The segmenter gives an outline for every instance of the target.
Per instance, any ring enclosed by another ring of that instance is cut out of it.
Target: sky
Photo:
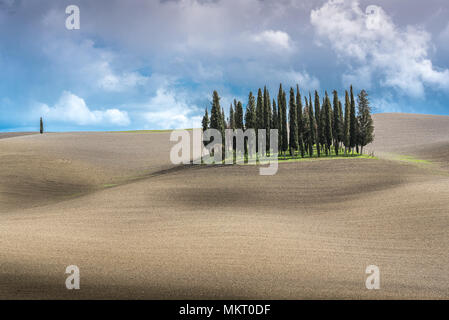
[[[449,115],[449,3],[445,0],[297,0],[266,1],[262,0],[54,0],[0,0],[0,131],[34,131],[39,129],[39,117],[43,117],[47,131],[73,131],[188,128],[199,127],[205,108],[210,106],[213,89],[217,90],[221,98],[221,104],[227,113],[232,100],[239,99],[246,107],[249,91],[255,93],[266,84],[273,99],[282,81],[284,89],[299,84],[302,94],[317,89],[321,94],[337,90],[341,98],[352,83],[356,92],[366,89],[375,112],[398,112]],[[66,29],[66,8],[74,4],[80,9],[80,29]]]

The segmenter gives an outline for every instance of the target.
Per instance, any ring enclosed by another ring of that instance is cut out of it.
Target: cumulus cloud
[[[56,72],[60,73],[62,77],[69,78],[87,85],[92,88],[99,89],[109,92],[121,92],[128,91],[147,84],[149,78],[133,70],[123,62],[126,57],[122,57],[110,49],[98,46],[93,40],[87,39],[75,41],[74,39],[65,39],[60,41],[56,41],[49,43],[42,49],[45,55],[51,60]]]
[[[367,7],[364,12],[357,0],[330,0],[321,7],[311,11],[310,19],[319,37],[329,40],[332,47],[341,59],[349,63],[353,69],[353,73],[345,74],[343,81],[354,81],[364,74],[363,81],[370,84],[372,76],[376,75],[380,77],[380,85],[394,88],[402,92],[406,92],[416,97],[423,97],[427,86],[432,86],[438,89],[449,90],[449,70],[435,67],[429,57],[429,52],[431,48],[431,35],[427,32],[411,25],[400,29],[385,12],[381,7],[372,5]]]
[[[100,75],[98,82],[98,86],[104,90],[109,91],[122,92],[131,88],[141,85],[143,85],[147,82],[148,78],[143,76],[136,72],[126,72],[122,74],[116,74],[112,72],[107,63],[101,63],[100,67],[103,71]]]
[[[109,125],[122,126],[130,125],[130,120],[126,111],[122,111],[118,109],[96,110],[90,110],[83,99],[68,91],[64,91],[58,101],[52,108],[43,103],[40,107],[40,113],[48,120],[59,123],[63,123],[81,126],[92,125],[96,125],[105,126]]]
[[[285,80],[286,83],[290,85],[294,85],[298,84],[302,90],[310,91],[317,90],[320,88],[320,81],[316,78],[310,75],[306,72],[301,72],[290,70],[292,71],[288,71],[281,74],[281,78]]]
[[[196,115],[199,111],[198,106],[188,104],[184,101],[176,97],[174,93],[164,88],[159,88],[156,93],[144,107],[151,111],[144,112],[143,116],[146,121],[146,126],[152,128],[156,127],[160,128],[171,129],[191,128],[193,127],[197,128],[201,126],[201,116]]]
[[[290,50],[292,49],[290,37],[287,32],[270,30],[266,30],[254,36],[253,37],[253,41],[257,43],[267,44],[273,49]]]

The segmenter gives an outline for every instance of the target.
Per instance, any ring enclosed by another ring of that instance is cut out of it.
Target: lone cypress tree
[[[298,135],[298,144],[301,156],[303,159],[305,153],[304,148],[304,126],[303,113],[303,109],[301,95],[299,89],[299,85],[297,85],[296,103],[297,109],[297,115]]]
[[[347,150],[351,148],[351,130],[350,132],[351,124],[351,110],[350,112],[351,107],[351,103],[350,103],[348,91],[346,89],[345,94],[345,113],[344,132],[344,136],[345,154],[349,151]]]
[[[43,134],[44,132],[44,128],[43,121],[42,117],[40,117],[40,134]]]
[[[315,113],[316,133],[316,144],[317,154],[319,158],[321,153],[321,152],[322,132],[321,114],[320,105],[320,101],[319,96],[317,91],[315,91]]]
[[[341,117],[341,113],[340,102],[338,98],[338,94],[336,90],[334,90],[333,93],[333,129],[334,149],[336,154],[338,157],[339,151],[339,146],[341,134],[341,125],[340,121]]]
[[[357,146],[357,125],[356,121],[357,121],[356,117],[355,102],[353,92],[353,88],[351,84],[350,91],[350,117],[351,121],[350,126],[350,146],[353,153],[353,148]]]
[[[374,128],[373,121],[371,115],[371,109],[369,101],[367,92],[363,89],[358,96],[358,125],[359,137],[358,142],[361,147],[361,152],[363,155],[363,147],[372,142],[374,138]]]
[[[294,89],[292,88],[290,89],[289,108],[289,144],[290,156],[294,156],[296,150],[298,150],[298,135],[297,114],[297,108],[295,100],[295,96]]]

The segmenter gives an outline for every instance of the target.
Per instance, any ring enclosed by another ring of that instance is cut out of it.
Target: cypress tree
[[[255,99],[251,91],[249,94],[247,108],[246,106],[245,121],[245,129],[255,129],[256,127],[256,112]],[[245,154],[248,154],[248,149],[247,140],[245,137],[245,141],[244,145],[245,149]]]
[[[234,133],[235,128],[236,130],[235,123],[235,114],[232,103],[230,106],[230,107],[229,128],[232,129]],[[232,139],[232,150],[235,151],[236,149],[236,137],[233,136]],[[234,100],[234,105],[236,105],[236,100]]]
[[[324,117],[323,122],[323,133],[324,141],[326,148],[326,155],[329,155],[333,140],[333,136],[332,115],[332,110],[330,100],[327,92],[326,90],[325,95],[323,110]]]
[[[256,109],[256,152],[258,152],[259,143],[258,138],[259,140],[258,133],[258,129],[263,129],[264,127],[264,113],[263,98],[261,89],[259,87],[258,91]]]
[[[358,96],[358,121],[359,129],[358,127],[359,135],[359,139],[358,143],[360,144],[361,148],[361,152],[363,155],[363,147],[372,142],[374,138],[374,128],[373,121],[371,115],[371,110],[370,103],[368,99],[368,95],[366,91],[362,90]]]
[[[316,134],[316,145],[317,153],[318,157],[320,157],[321,149],[320,151],[321,146],[320,145],[322,141],[322,127],[321,118],[320,101],[319,96],[317,91],[315,91],[315,114]]]
[[[222,109],[222,116],[223,128],[226,129],[228,128],[228,122],[226,120],[224,109]]]
[[[325,99],[323,96],[323,98],[320,111],[321,134],[320,138],[320,142],[321,152],[326,152],[327,155],[326,141],[325,136],[326,115],[325,117]]]
[[[270,130],[272,126],[272,122],[271,101],[269,93],[265,85],[264,90],[264,97],[263,95],[264,103],[264,120],[265,122],[264,127],[266,130],[266,142],[267,140],[266,147],[266,151],[269,152],[270,150]]]
[[[202,128],[203,134],[209,127],[210,121],[209,119],[208,110],[206,106],[205,111],[205,115],[203,116],[202,123]],[[207,141],[203,140],[203,144],[205,145],[210,141]]]
[[[255,129],[256,125],[256,114],[255,99],[251,91],[249,94],[248,100],[248,104],[246,109],[245,118],[245,128],[248,129]]]
[[[270,95],[268,89],[267,91],[267,130],[271,129],[272,127],[272,120],[273,116],[272,112],[271,101]]]
[[[244,128],[243,119],[243,106],[240,100],[236,103],[235,118],[235,125],[236,129],[242,129]]]
[[[263,89],[262,101],[263,107],[262,105],[263,121],[263,128],[266,129],[267,125],[268,118],[267,117],[267,110],[266,112],[267,106],[267,91],[266,84]]]
[[[304,157],[304,130],[303,111],[301,95],[299,89],[299,85],[297,85],[296,103],[297,109],[297,115],[298,135],[298,143],[301,156],[302,157]]]
[[[234,110],[232,105],[231,103],[230,110],[230,116],[229,125],[230,129],[234,129],[233,130],[236,128],[235,125],[235,115]]]
[[[273,111],[272,112],[272,121],[271,128],[275,129],[279,129],[278,126],[279,125],[278,118],[278,112],[275,100],[273,98],[272,107]]]
[[[350,91],[350,119],[350,145],[352,152],[354,147],[356,147],[357,143],[357,125],[356,121],[357,121],[356,117],[355,102],[353,92],[353,88],[351,84]]]
[[[340,106],[341,104],[338,98],[338,94],[336,90],[334,90],[333,93],[333,131],[334,147],[336,155],[338,156],[339,152],[339,146],[341,134],[341,125],[340,121],[341,117],[341,108]]]
[[[281,103],[282,109],[282,151],[284,152],[284,156],[289,147],[288,136],[287,117],[287,110],[286,95],[285,91],[282,91],[282,98],[281,96],[282,105]]]
[[[40,134],[43,134],[44,132],[44,128],[43,121],[42,117],[40,117]]]
[[[283,140],[284,136],[283,131],[283,125],[282,118],[283,120],[282,109],[283,111],[282,104],[282,94],[283,90],[282,88],[282,84],[280,84],[280,85],[277,98],[277,107],[278,113],[277,117],[278,123],[278,135],[279,133],[278,140],[279,138],[278,145],[278,150],[281,155],[283,148]]]
[[[308,155],[310,151],[309,148],[309,134],[310,126],[309,119],[308,102],[307,97],[304,97],[305,101],[303,116],[303,131],[304,147],[306,153],[307,151]]]
[[[312,100],[310,92],[309,93],[309,103],[308,107],[309,119],[310,132],[309,137],[309,156],[312,157],[313,155],[313,147],[317,139],[316,131],[316,125],[313,110]],[[317,146],[317,151],[318,149],[318,144]]]
[[[205,111],[205,115],[203,116],[202,123],[202,128],[203,132],[207,130],[209,127],[210,122],[208,114],[208,110],[206,106]]]
[[[213,98],[211,111],[210,126],[211,129],[215,129],[219,131],[221,133],[222,137],[222,150],[224,151],[224,138],[225,140],[224,131],[224,114],[221,107],[220,106],[220,98],[217,92],[217,91],[214,90],[213,94]],[[224,152],[222,154],[223,158],[224,156]]]
[[[351,113],[350,108],[351,110],[351,104],[349,98],[348,92],[346,89],[345,94],[345,113],[344,132],[344,136],[345,154],[346,154],[348,150],[351,146],[351,130],[350,132],[351,124]]]
[[[259,87],[258,92],[257,98],[256,113],[256,129],[263,129],[264,127],[264,115],[263,98],[261,89]]]
[[[220,98],[218,95],[217,91],[213,91],[213,98],[211,112],[210,124],[210,128],[219,130],[221,132],[224,126],[223,126],[221,110],[220,103]]]
[[[226,120],[224,108],[222,108],[222,121],[223,125],[222,138],[222,151],[223,159],[225,159],[226,143],[225,145],[226,137],[226,133],[225,129],[229,128],[229,124]]]
[[[343,142],[344,140],[344,116],[342,108],[342,104],[340,100],[338,101],[339,113],[339,135],[338,140],[339,138],[339,142],[340,146]]]
[[[297,108],[295,100],[295,96],[294,89],[292,88],[290,89],[289,110],[289,145],[290,155],[294,157],[295,151],[296,150],[298,150],[298,135],[297,114]]]

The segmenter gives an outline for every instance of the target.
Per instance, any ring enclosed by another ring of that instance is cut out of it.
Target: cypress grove
[[[344,146],[345,156],[351,151],[354,155],[354,147],[357,154],[362,153],[365,146],[374,140],[374,127],[371,115],[371,108],[367,92],[363,89],[357,96],[357,110],[352,86],[345,93],[344,112],[336,90],[333,91],[333,100],[332,104],[326,90],[322,102],[317,91],[314,92],[315,100],[313,102],[311,92],[304,99],[304,109],[298,84],[295,91],[291,86],[289,93],[289,101],[287,107],[286,93],[280,83],[277,100],[271,100],[267,87],[258,90],[257,100],[250,91],[248,98],[245,115],[243,115],[243,104],[236,100],[230,105],[228,122],[226,122],[224,109],[220,108],[220,98],[217,91],[213,92],[211,112],[206,108],[202,123],[203,132],[210,128],[219,130],[225,140],[225,128],[246,130],[247,129],[267,129],[266,142],[266,153],[276,152],[280,155],[287,156],[287,149],[291,158],[300,157],[314,157],[315,149],[318,157],[340,154],[340,147]],[[278,150],[270,150],[270,129],[278,129]],[[248,151],[247,143],[245,139],[245,153]],[[232,147],[235,151],[235,140]],[[205,145],[210,141],[204,141]]]

